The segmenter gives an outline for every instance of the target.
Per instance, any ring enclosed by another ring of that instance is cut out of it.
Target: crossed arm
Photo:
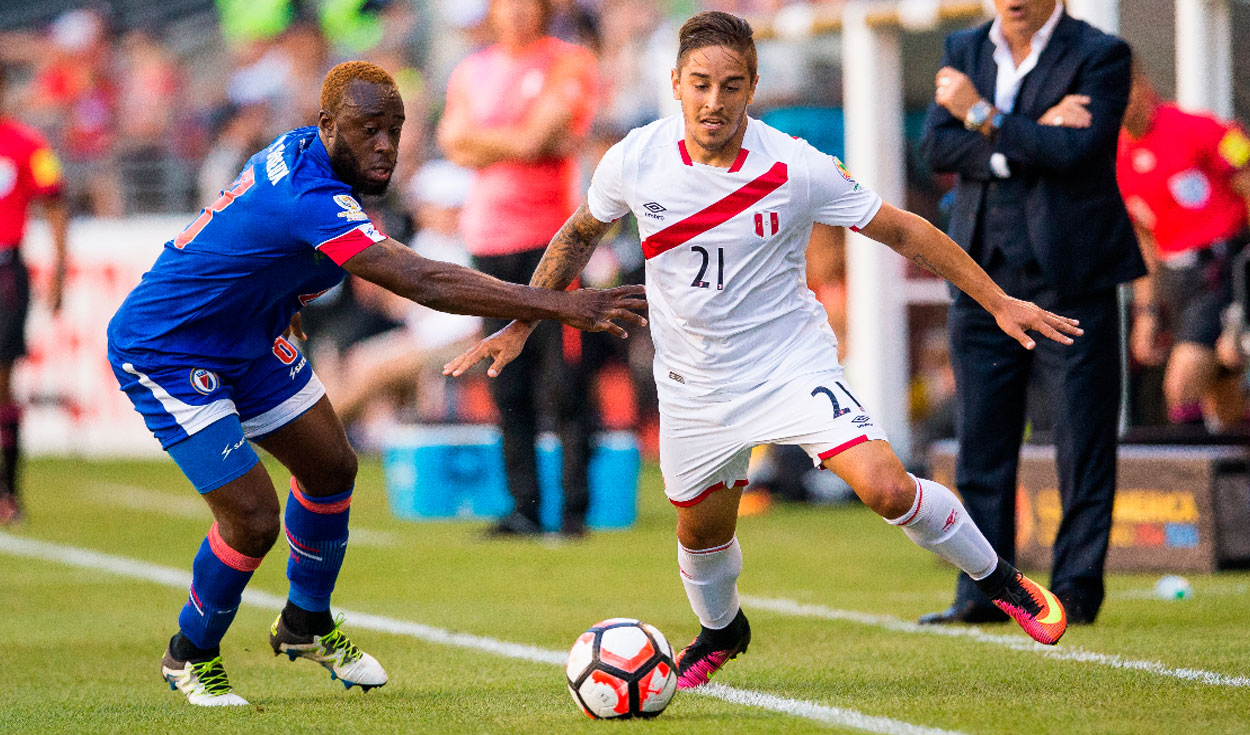
[[[936,79],[935,99],[926,116],[922,153],[936,172],[958,172],[967,179],[985,181],[996,178],[990,167],[990,157],[996,152],[1004,154],[1013,168],[1023,166],[1053,173],[1072,173],[1115,139],[1127,101],[1131,77],[1131,52],[1127,44],[1117,41],[1099,49],[1083,66],[1070,93],[1035,121],[1017,113],[1003,114],[1000,128],[992,125],[993,116],[977,131],[965,130],[963,120],[971,106],[982,97],[970,78],[959,69],[959,54],[955,53],[948,37],[946,52]]]

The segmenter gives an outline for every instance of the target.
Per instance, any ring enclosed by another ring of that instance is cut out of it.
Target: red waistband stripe
[[[671,503],[679,507],[689,507],[697,504],[715,491],[726,489],[727,485],[723,482],[719,482],[702,491],[692,499],[680,501],[670,499]],[[745,487],[749,484],[747,479],[740,479],[733,482],[732,487],[737,488]]]
[[[841,453],[853,447],[868,441],[868,435],[862,435],[818,454],[820,460],[826,460]]]

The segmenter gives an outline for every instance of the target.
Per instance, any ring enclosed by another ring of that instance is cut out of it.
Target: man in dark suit
[[[947,36],[943,68],[937,73],[935,101],[928,111],[922,148],[934,170],[959,174],[949,234],[1011,295],[1078,319],[1086,334],[1071,347],[1041,342],[1030,352],[1003,335],[987,312],[962,294],[956,296],[948,316],[957,392],[958,457],[955,482],[973,519],[1003,558],[1014,562],[1016,474],[1025,418],[1027,385],[1036,370],[1052,410],[1063,516],[1054,545],[1051,587],[1064,604],[1071,623],[1093,622],[1104,596],[1103,569],[1108,544],[1115,487],[1120,342],[1116,287],[1147,272],[1117,187],[1115,169],[1117,137],[1131,82],[1131,53],[1126,43],[1066,14],[1058,0],[995,0],[996,17],[992,22]],[[1006,619],[964,574],[960,576],[953,606],[921,618],[920,623],[987,622]]]

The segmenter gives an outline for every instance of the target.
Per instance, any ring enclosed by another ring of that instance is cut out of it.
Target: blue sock
[[[291,551],[286,574],[290,582],[289,600],[302,609],[313,612],[329,610],[331,596],[344,556],[348,539],[348,521],[352,490],[326,497],[310,497],[303,493],[293,476],[285,513],[286,533]]]
[[[178,617],[181,633],[197,647],[203,649],[216,649],[238,610],[242,592],[263,558],[246,556],[228,546],[219,533],[218,524],[214,523],[194,559],[192,581],[187,603]]]

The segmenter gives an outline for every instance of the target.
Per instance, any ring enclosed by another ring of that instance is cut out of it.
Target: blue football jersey
[[[198,368],[227,369],[270,352],[276,338],[286,330],[294,314],[305,304],[341,281],[346,273],[340,265],[365,248],[386,238],[376,229],[348,186],[336,177],[315,125],[289,131],[249,159],[238,178],[179,235],[166,243],[160,256],[115,314],[108,327],[109,351],[159,361],[185,362],[190,357]]]

